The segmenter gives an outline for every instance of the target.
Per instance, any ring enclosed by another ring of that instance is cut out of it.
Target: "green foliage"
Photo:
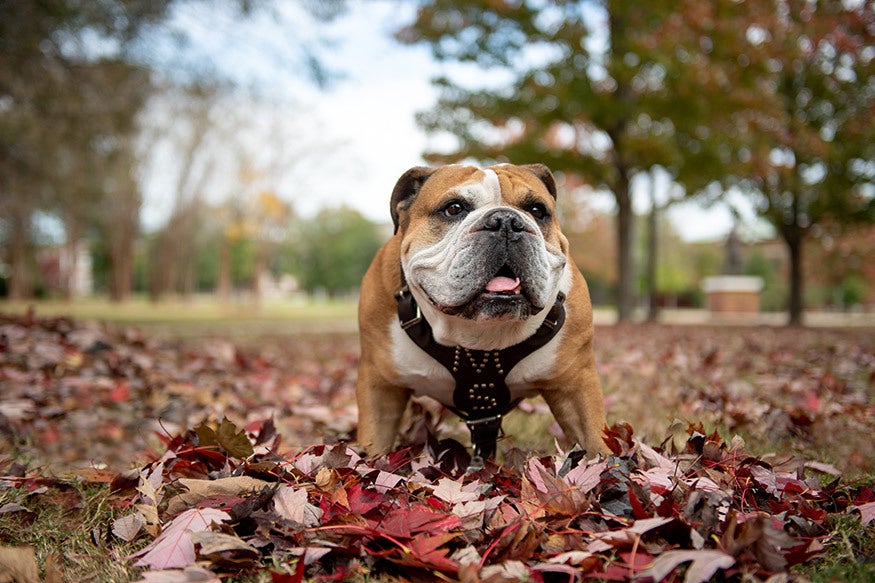
[[[743,271],[745,275],[761,277],[763,281],[763,288],[760,295],[760,309],[767,312],[776,311],[786,310],[787,285],[779,276],[777,270],[779,266],[770,261],[760,250],[755,249],[745,263]]]
[[[843,279],[841,287],[842,301],[842,306],[846,307],[852,307],[861,304],[866,297],[868,288],[866,281],[862,277],[852,274],[847,276]]]
[[[356,289],[373,257],[382,242],[382,238],[376,226],[357,211],[345,206],[323,209],[311,220],[304,221],[298,226],[299,232],[296,248],[298,271],[301,284],[308,291],[325,291],[331,296]]]

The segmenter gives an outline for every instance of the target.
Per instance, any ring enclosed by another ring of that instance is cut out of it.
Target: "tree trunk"
[[[133,277],[133,245],[130,245],[131,249],[130,251],[122,247],[116,247],[111,250],[111,259],[109,283],[109,290],[110,300],[115,303],[121,303],[127,301],[130,296],[132,286],[131,281]]]
[[[232,289],[231,264],[231,242],[228,237],[223,234],[220,241],[219,258],[217,280],[217,294],[220,305],[225,306],[230,304]]]
[[[648,225],[646,257],[646,282],[648,293],[648,310],[647,321],[656,322],[659,316],[659,297],[657,285],[658,239],[658,215],[659,211],[656,198],[656,177],[651,173],[650,178],[650,191],[651,207],[648,219]]]
[[[23,300],[32,299],[34,292],[33,275],[30,264],[31,254],[30,243],[31,239],[30,218],[30,211],[14,212],[9,220],[10,228],[9,251],[10,270],[9,281],[9,299],[14,300]]]
[[[629,177],[625,171],[621,171],[615,193],[616,201],[618,206],[617,217],[617,318],[618,322],[628,321],[632,317],[634,305],[633,286],[634,271],[633,266],[633,227],[634,217],[629,185]]]
[[[788,326],[801,326],[803,322],[804,307],[803,296],[803,268],[802,264],[803,232],[798,226],[789,226],[782,230],[783,236],[788,247],[790,263],[790,292],[788,311],[789,317]]]
[[[75,286],[78,269],[78,245],[81,231],[79,219],[76,216],[68,215],[64,223],[66,234],[65,242],[60,250],[59,263],[59,281],[61,296],[65,302],[73,300],[76,294]]]
[[[104,216],[104,231],[110,245],[109,254],[110,259],[109,272],[109,292],[111,301],[120,303],[128,300],[132,290],[135,263],[136,243],[139,233],[139,215],[141,207],[141,198],[127,171],[124,176],[130,183],[130,187],[116,192],[109,196],[108,211]]]

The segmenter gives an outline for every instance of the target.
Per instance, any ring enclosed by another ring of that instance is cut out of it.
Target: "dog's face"
[[[553,304],[566,261],[567,241],[560,231],[556,216],[556,187],[550,171],[543,165],[519,166],[501,165],[483,169],[467,166],[447,166],[436,169],[413,168],[400,178],[393,192],[391,205],[396,231],[401,237],[401,262],[411,290],[420,302],[424,299],[440,313],[468,320],[521,321]]]

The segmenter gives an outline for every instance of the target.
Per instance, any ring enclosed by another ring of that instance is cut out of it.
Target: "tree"
[[[11,295],[25,298],[33,293],[33,218],[37,210],[58,218],[64,226],[66,245],[72,249],[87,232],[96,232],[107,241],[110,297],[122,301],[129,293],[132,277],[134,242],[139,234],[140,184],[140,142],[134,139],[157,78],[165,86],[208,81],[218,76],[209,62],[175,64],[152,49],[185,38],[189,31],[179,28],[172,17],[180,7],[191,6],[205,12],[216,7],[189,0],[150,2],[139,0],[102,0],[94,3],[77,0],[47,0],[39,2],[0,2],[0,237],[9,266]],[[322,64],[318,43],[291,41],[298,50],[283,50],[281,56],[294,61],[301,75],[323,87],[331,75]],[[173,224],[177,233],[194,231],[200,201],[187,196],[196,188],[185,182],[187,193],[177,207]],[[162,263],[157,271],[190,292],[194,262],[189,252],[177,261]],[[344,0],[330,3],[305,3],[298,11],[311,17],[307,24],[331,20],[345,10]],[[232,3],[218,3],[226,13],[245,16],[260,9],[279,17],[281,12],[263,0],[238,0]],[[167,249],[188,252],[186,237],[167,236],[157,246],[163,259],[168,256]],[[152,287],[163,293],[170,286],[166,282]],[[228,17],[228,27],[238,26],[240,20]]]
[[[666,22],[660,33],[679,51],[690,53],[704,38],[713,39],[715,31],[723,32],[710,53],[699,53],[703,75],[712,82],[700,91],[704,103],[724,94],[728,107],[708,109],[709,126],[700,143],[725,169],[724,187],[737,187],[750,194],[759,213],[771,222],[787,246],[790,262],[789,324],[803,323],[804,244],[815,227],[829,223],[846,224],[875,221],[875,50],[875,1],[845,2],[841,0],[764,0],[704,3],[687,0],[679,4],[679,10],[699,10],[700,17],[680,24]],[[738,79],[745,80],[745,91],[738,91]]]
[[[382,237],[376,226],[357,211],[345,206],[323,209],[315,217],[300,224],[298,259],[298,271],[302,286],[310,292],[325,291],[331,297],[344,292],[357,289],[373,257],[382,243]]]
[[[671,125],[660,118],[669,100],[662,81],[666,72],[660,54],[652,53],[649,32],[670,12],[670,3],[590,2],[584,0],[553,3],[494,1],[433,0],[422,3],[415,21],[397,34],[402,43],[428,42],[436,58],[445,61],[474,64],[491,73],[501,70],[507,82],[498,87],[467,87],[446,78],[436,80],[443,93],[434,110],[419,117],[423,126],[430,131],[447,131],[458,138],[458,146],[452,152],[428,152],[426,158],[433,161],[455,161],[465,158],[522,162],[543,161],[555,171],[580,176],[595,187],[610,189],[616,201],[617,278],[618,320],[631,317],[634,295],[632,179],[657,164],[670,168],[679,160]],[[599,36],[606,28],[607,38]]]
[[[121,0],[89,4],[87,9],[70,0],[49,0],[45,2],[10,2],[0,4],[0,189],[0,209],[5,220],[10,269],[10,290],[13,297],[28,297],[32,292],[32,229],[34,213],[40,208],[60,217],[65,227],[68,245],[75,245],[85,230],[97,200],[106,194],[107,181],[100,178],[127,143],[131,118],[145,91],[143,71],[130,66],[119,54],[144,29],[164,17],[169,4]],[[118,56],[98,57],[90,50],[98,40],[121,47]],[[128,90],[133,83],[137,85],[137,91]]]

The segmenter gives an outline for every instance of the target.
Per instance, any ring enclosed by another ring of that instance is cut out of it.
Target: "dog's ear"
[[[426,180],[437,170],[436,168],[420,167],[413,167],[407,171],[400,177],[395,186],[392,193],[390,203],[390,211],[394,226],[394,232],[398,233],[401,213],[408,208]]]
[[[553,175],[549,168],[546,165],[538,163],[539,164],[529,164],[521,166],[523,168],[535,174],[545,185],[548,191],[555,200],[557,197],[557,190],[555,180]]]

